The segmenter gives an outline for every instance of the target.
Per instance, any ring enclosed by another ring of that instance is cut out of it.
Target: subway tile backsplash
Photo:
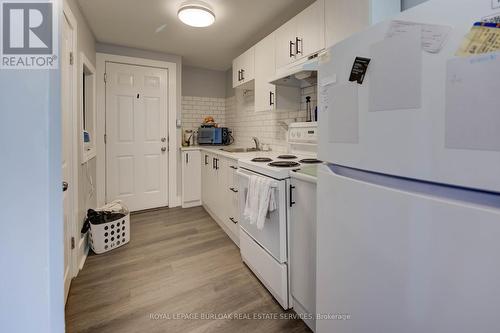
[[[183,96],[182,101],[182,120],[184,129],[194,129],[198,128],[205,116],[213,116],[219,124],[230,128],[233,132],[233,136],[235,140],[235,145],[245,147],[253,146],[252,136],[257,136],[262,143],[270,144],[272,151],[285,152],[287,148],[286,139],[286,131],[280,126],[279,122],[285,122],[306,121],[306,96],[310,96],[312,109],[313,111],[317,104],[317,90],[316,86],[312,86],[301,89],[301,104],[300,111],[286,112],[288,111],[255,112],[253,107],[254,101],[253,91],[237,91],[235,96],[227,98],[212,98],[188,96]]]
[[[197,129],[203,121],[206,116],[212,116],[215,120],[215,121],[221,125],[225,125],[226,109],[226,98],[212,98],[206,97],[184,96],[182,98],[182,125],[183,129]]]

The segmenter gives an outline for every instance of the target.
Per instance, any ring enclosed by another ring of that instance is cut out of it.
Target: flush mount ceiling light
[[[189,3],[181,6],[178,11],[178,18],[184,23],[190,26],[197,27],[206,27],[212,25],[215,21],[215,15],[211,9],[207,4],[201,3]]]

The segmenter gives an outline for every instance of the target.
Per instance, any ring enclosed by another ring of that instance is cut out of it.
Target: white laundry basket
[[[121,201],[117,200],[110,203],[95,211],[98,212],[108,212],[122,214],[119,218],[114,218],[105,222],[101,221],[98,223],[92,223],[92,219],[89,220],[90,225],[89,242],[91,249],[97,254],[101,254],[124,245],[130,241],[130,214],[127,208],[123,205]]]

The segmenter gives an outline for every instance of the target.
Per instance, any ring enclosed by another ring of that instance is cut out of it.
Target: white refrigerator
[[[392,21],[382,22],[334,46],[319,58],[319,159],[329,162],[318,171],[317,270],[317,332],[354,333],[376,332],[395,333],[500,332],[500,132],[500,52],[461,57],[458,52],[474,22],[499,19],[500,5],[496,0],[431,0],[401,14]],[[370,59],[364,80],[350,82],[355,57]]]

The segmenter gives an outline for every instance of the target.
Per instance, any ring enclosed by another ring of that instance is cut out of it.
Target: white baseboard
[[[201,200],[196,200],[198,201],[187,202],[183,202],[181,207],[184,208],[190,208],[194,207],[201,206]]]
[[[170,208],[180,207],[181,205],[181,196],[177,196],[174,201],[169,201],[168,206]]]
[[[78,265],[80,271],[83,267],[86,260],[88,256],[89,248],[87,241],[87,237],[89,236],[85,236],[80,239],[78,246],[79,260],[80,258]]]

